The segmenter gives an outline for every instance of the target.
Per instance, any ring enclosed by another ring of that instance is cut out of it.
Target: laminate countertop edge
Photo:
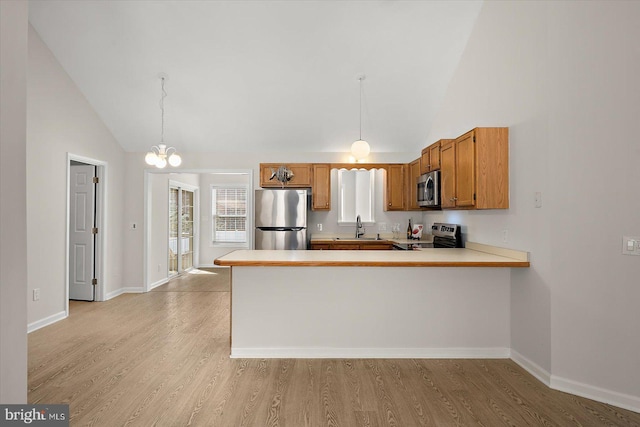
[[[528,253],[469,242],[467,245],[472,247],[452,249],[430,248],[413,251],[356,251],[342,250],[320,251],[245,250],[237,250],[216,259],[213,264],[220,266],[240,266],[249,267],[253,266],[276,267],[288,266],[293,267],[488,267],[517,268],[530,267]]]

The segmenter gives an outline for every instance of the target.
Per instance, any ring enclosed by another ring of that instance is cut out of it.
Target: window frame
[[[210,184],[211,206],[210,205],[211,222],[211,235],[209,236],[210,244],[214,247],[234,247],[249,248],[251,244],[251,219],[249,211],[252,205],[250,201],[250,193],[251,189],[249,185],[245,184]],[[222,241],[216,240],[216,219],[218,216],[215,211],[215,200],[217,200],[217,193],[214,198],[214,192],[218,189],[244,189],[246,194],[245,203],[245,241]]]

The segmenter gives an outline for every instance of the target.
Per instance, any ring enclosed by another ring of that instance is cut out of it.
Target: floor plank
[[[361,426],[365,427],[398,426],[640,426],[640,414],[549,389],[511,360],[307,359],[229,359],[229,275],[226,269],[209,269],[183,275],[145,294],[126,294],[102,303],[70,302],[70,318],[29,334],[29,403],[69,403],[72,425],[115,426]]]

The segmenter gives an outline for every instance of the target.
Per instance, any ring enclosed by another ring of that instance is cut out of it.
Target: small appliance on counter
[[[433,236],[433,248],[462,248],[461,226],[456,224],[440,223],[434,223],[431,228],[431,232]]]
[[[274,249],[303,250],[307,249],[307,190],[283,190],[256,190],[255,195],[255,249]]]

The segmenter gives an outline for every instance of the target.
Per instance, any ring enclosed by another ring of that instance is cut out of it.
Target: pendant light
[[[151,151],[148,152],[145,157],[145,161],[148,165],[155,166],[158,168],[163,168],[167,166],[167,162],[170,166],[176,167],[180,165],[182,161],[181,157],[177,153],[175,147],[168,147],[164,142],[164,99],[167,95],[167,94],[164,88],[164,84],[167,76],[163,74],[160,75],[161,83],[161,98],[160,102],[161,116],[161,139],[160,144],[151,147]]]
[[[351,146],[351,153],[357,162],[365,158],[369,155],[370,151],[370,147],[368,143],[362,139],[362,82],[365,78],[365,74],[361,74],[356,77],[359,81],[360,97],[360,114],[359,127],[360,131],[359,136],[359,140],[355,141]]]

